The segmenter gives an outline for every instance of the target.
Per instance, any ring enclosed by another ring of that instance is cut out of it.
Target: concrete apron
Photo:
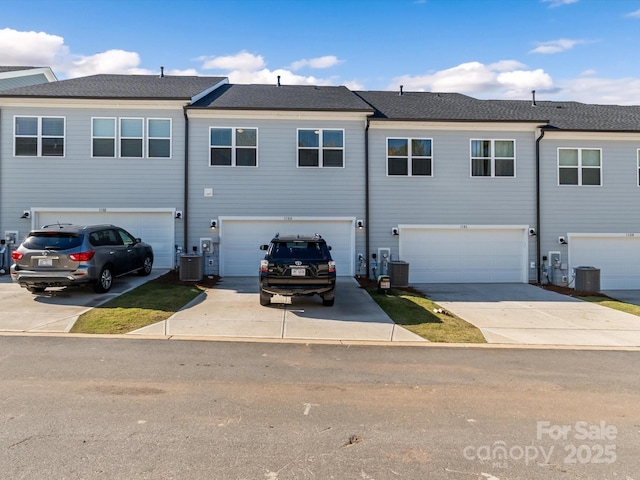
[[[606,346],[640,346],[640,317],[562,295],[529,284],[419,284],[413,286],[425,294],[433,301],[459,317],[480,328],[489,343],[545,345]]]
[[[135,331],[132,335],[189,336],[207,336],[245,338],[365,341],[401,341],[422,342],[426,340],[395,324],[365,291],[361,289],[355,279],[341,276],[338,280],[334,307],[324,307],[319,296],[286,298],[274,297],[270,306],[264,307],[259,304],[257,277],[225,277],[215,288],[208,290],[167,320]]]

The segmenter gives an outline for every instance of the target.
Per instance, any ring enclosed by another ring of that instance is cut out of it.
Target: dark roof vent
[[[277,77],[277,86],[280,87],[281,85],[281,80],[280,82],[281,77],[279,74]]]
[[[536,95],[535,97],[536,91],[534,90],[531,91],[532,95],[532,106],[537,106],[536,99]]]
[[[160,69],[160,78],[164,78],[165,77],[164,72],[164,66],[161,66]]]
[[[400,89],[399,94],[401,97],[403,94],[403,85],[400,85]]]

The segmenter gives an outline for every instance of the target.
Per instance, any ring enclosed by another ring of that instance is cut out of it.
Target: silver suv
[[[13,264],[10,269],[12,280],[33,293],[43,292],[47,287],[52,287],[91,284],[96,292],[103,293],[110,291],[114,277],[136,272],[141,275],[149,275],[152,269],[153,259],[153,251],[151,246],[134,237],[124,229],[111,225],[101,225],[83,226],[67,224],[53,224],[31,231],[20,246],[12,254]]]

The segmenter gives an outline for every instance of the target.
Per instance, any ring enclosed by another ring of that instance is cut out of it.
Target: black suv
[[[260,264],[259,282],[260,290],[260,305],[269,305],[273,295],[294,296],[320,294],[324,306],[333,306],[335,295],[336,273],[335,262],[331,259],[330,248],[319,234],[312,236],[293,235],[281,236],[277,233],[269,245],[261,245],[261,249],[267,252]]]

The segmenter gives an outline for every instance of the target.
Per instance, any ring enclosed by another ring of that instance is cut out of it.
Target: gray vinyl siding
[[[370,156],[371,216],[370,220],[371,252],[376,253],[378,248],[391,248],[392,259],[398,259],[399,237],[391,234],[392,228],[401,224],[424,225],[522,225],[535,226],[535,133],[478,130],[458,131],[430,130],[427,125],[424,130],[370,129]],[[387,176],[386,140],[390,138],[431,138],[433,151],[432,177]],[[471,177],[470,139],[515,139],[515,177],[495,178]],[[535,260],[535,240],[529,239],[529,262]],[[529,280],[535,280],[535,269],[529,269]]]
[[[190,207],[191,225],[189,235],[191,241],[211,234],[208,220],[223,216],[272,217],[351,217],[364,220],[365,210],[364,133],[364,116],[362,121],[329,120],[251,119],[207,119],[199,118],[190,120],[190,157],[189,161]],[[248,128],[258,128],[258,167],[209,167],[209,127]],[[344,129],[344,168],[297,168],[297,130],[300,128]],[[364,233],[356,235],[356,251],[364,251]],[[204,197],[204,188],[213,188],[213,197]]]
[[[558,236],[565,236],[569,233],[640,233],[640,188],[638,184],[638,152],[640,141],[602,140],[593,139],[585,140],[562,140],[554,139],[552,134],[547,134],[541,143],[541,213],[543,220],[541,244],[543,255],[547,255],[549,251],[560,251],[563,263],[567,261],[568,245],[559,245]],[[573,148],[601,148],[602,186],[578,186],[558,185],[557,150],[564,147]]]
[[[35,207],[70,208],[173,208],[184,211],[183,201],[184,118],[181,109],[157,109],[141,110],[137,109],[57,108],[2,108],[0,112],[1,164],[0,177],[0,213],[2,220],[1,230],[18,230],[21,236],[31,228],[30,220],[19,219],[23,211]],[[105,117],[172,118],[172,158],[91,158],[91,117]],[[65,116],[65,157],[14,157],[13,123],[15,115],[24,116]],[[182,239],[182,223],[176,223],[176,239]]]

